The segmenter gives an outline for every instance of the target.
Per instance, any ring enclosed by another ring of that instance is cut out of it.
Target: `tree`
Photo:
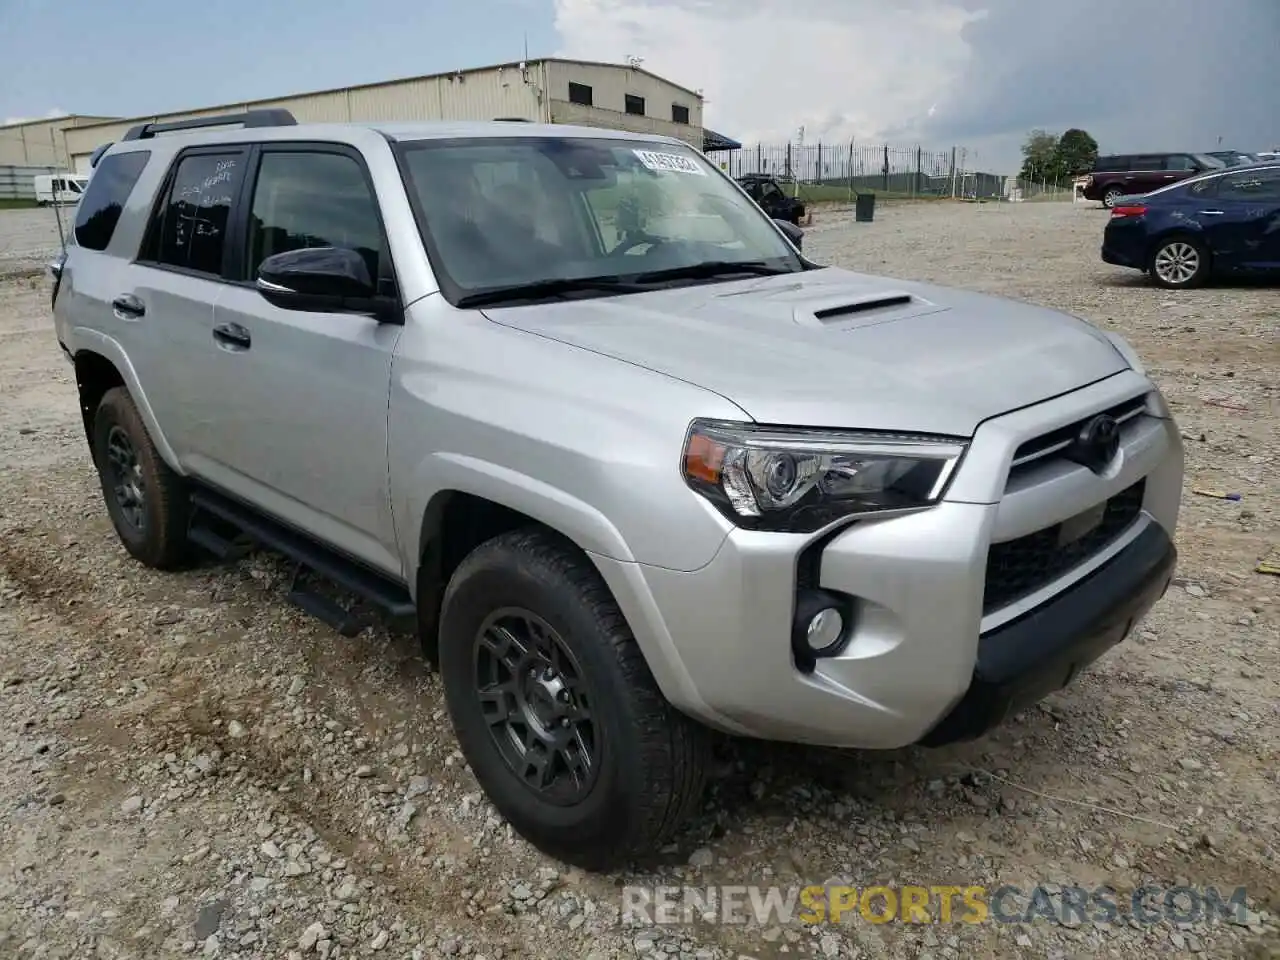
[[[1082,129],[1072,128],[1064,132],[1057,142],[1054,154],[1054,162],[1059,172],[1067,179],[1091,171],[1098,154],[1098,144],[1092,136]]]
[[[1056,165],[1056,156],[1059,140],[1059,136],[1041,129],[1032,130],[1022,147],[1023,162],[1019,177],[1026,180],[1044,181],[1056,181],[1058,172]]]

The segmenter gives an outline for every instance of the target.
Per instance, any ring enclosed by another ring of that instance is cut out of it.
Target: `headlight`
[[[685,445],[683,472],[687,483],[741,527],[809,533],[842,518],[885,511],[926,507],[939,501],[967,445],[957,438],[761,427],[750,424],[697,420],[692,424]]]

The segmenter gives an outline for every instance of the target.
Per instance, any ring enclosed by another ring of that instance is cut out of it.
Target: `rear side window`
[[[1225,199],[1271,202],[1280,201],[1280,170],[1270,169],[1259,171],[1230,175],[1220,178],[1219,197]]]
[[[102,251],[108,246],[126,202],[150,157],[150,151],[134,151],[105,156],[101,159],[91,178],[78,207],[74,230],[77,245],[91,250]]]
[[[231,205],[243,179],[244,159],[241,152],[187,154],[179,160],[152,228],[147,259],[165,265],[221,277]]]

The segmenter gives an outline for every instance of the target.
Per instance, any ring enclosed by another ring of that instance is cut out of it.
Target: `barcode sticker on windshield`
[[[644,166],[652,170],[659,171],[688,173],[705,176],[706,172],[691,158],[677,154],[663,153],[641,150],[633,150],[636,156]]]

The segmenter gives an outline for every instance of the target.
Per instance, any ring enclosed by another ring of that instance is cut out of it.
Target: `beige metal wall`
[[[546,122],[573,123],[679,137],[700,148],[702,140],[702,105],[699,96],[644,71],[609,65],[546,60],[532,62],[523,71],[517,63],[386,83],[265,100],[220,105],[204,109],[132,118],[65,130],[66,149],[76,170],[88,171],[88,157],[101,144],[119,140],[130,127],[139,123],[170,121],[241,112],[251,109],[284,108],[302,122],[453,120],[486,120],[507,117]],[[592,85],[594,105],[588,108],[567,102],[569,80]],[[627,92],[645,97],[647,117],[633,116],[624,113],[624,96]],[[672,103],[689,107],[689,125],[671,122]]]
[[[641,133],[650,133],[679,138],[700,149],[702,145],[703,113],[701,99],[695,94],[645,71],[618,66],[550,60],[547,64],[547,96],[551,122],[612,128]],[[592,87],[592,105],[588,107],[568,101],[570,81]],[[643,97],[645,101],[645,116],[633,115],[625,113],[625,94]],[[689,124],[679,124],[672,120],[672,105],[685,106],[689,112]]]
[[[486,120],[502,117],[518,117],[532,121],[540,120],[537,92],[543,65],[536,63],[522,73],[517,64],[395,82],[275,99],[221,105],[205,109],[131,118],[127,120],[67,131],[67,148],[78,169],[87,169],[89,155],[101,144],[119,140],[130,127],[139,123],[171,121],[242,112],[252,109],[282,108],[290,111],[300,123],[315,122],[447,120]]]
[[[64,134],[65,129],[99,122],[107,118],[73,115],[52,119],[32,121],[19,124],[0,126],[0,165],[35,166],[49,166],[70,169],[70,160],[67,143]]]

